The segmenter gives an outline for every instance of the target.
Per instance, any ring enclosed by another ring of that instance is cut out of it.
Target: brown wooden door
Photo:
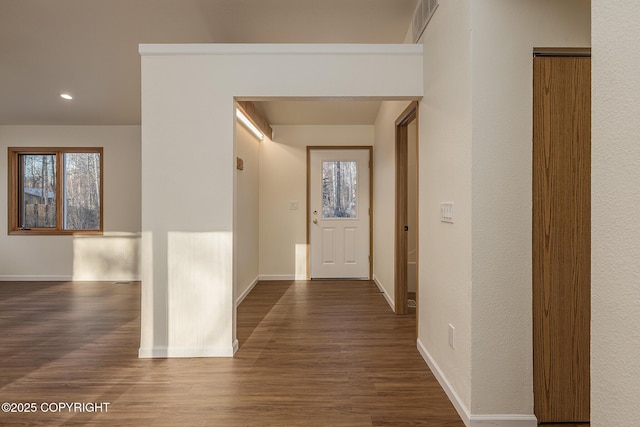
[[[534,57],[533,190],[533,337],[534,361],[534,410],[539,422],[588,422],[590,415],[590,193],[591,99],[590,91],[591,69],[589,57]]]
[[[396,173],[395,248],[394,286],[395,314],[406,315],[408,311],[408,293],[407,272],[408,250],[408,229],[404,228],[408,225],[408,215],[409,162],[408,158],[409,154],[409,132],[408,125],[418,117],[418,103],[414,100],[409,105],[397,119],[395,123],[396,131]],[[418,322],[416,322],[416,332],[418,327]],[[418,315],[416,309],[416,320]],[[411,153],[412,156],[418,153]]]

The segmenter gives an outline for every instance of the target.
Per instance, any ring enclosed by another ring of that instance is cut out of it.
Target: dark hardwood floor
[[[0,412],[0,425],[59,425],[250,426],[376,426],[389,425],[464,426],[462,422],[415,348],[415,316],[395,316],[372,282],[289,282],[260,282],[238,309],[238,335],[240,349],[234,358],[160,359],[138,359],[140,283],[124,285],[84,282],[66,283],[0,282],[0,402],[15,404],[34,403],[37,411],[33,413]],[[60,406],[57,402],[108,403],[107,412],[76,412]]]

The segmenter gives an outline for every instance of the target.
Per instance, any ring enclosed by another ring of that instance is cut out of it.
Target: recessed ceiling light
[[[73,98],[70,94],[66,93],[60,93],[60,97],[66,100],[72,100]]]

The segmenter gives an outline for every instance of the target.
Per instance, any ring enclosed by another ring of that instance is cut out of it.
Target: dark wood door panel
[[[590,110],[590,58],[560,57],[534,57],[533,224],[533,324],[535,413],[539,422],[584,422],[589,420],[590,394],[590,209]]]

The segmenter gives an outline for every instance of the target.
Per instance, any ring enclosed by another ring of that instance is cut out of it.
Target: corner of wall
[[[446,394],[464,423],[468,427],[538,427],[537,418],[533,415],[509,414],[490,414],[476,415],[471,413],[460,397],[455,391],[440,368],[437,363],[430,354],[419,338],[417,341],[417,348],[423,359],[427,364]]]
[[[471,415],[469,410],[448,380],[446,376],[436,361],[429,352],[423,343],[420,338],[417,339],[417,346],[418,350],[424,360],[447,395],[449,399],[465,424],[468,427],[470,426]]]
[[[374,273],[373,278],[373,280],[376,285],[379,289],[380,293],[382,293],[385,299],[389,305],[393,312],[394,309],[395,311],[395,305],[394,301],[385,290],[385,288],[380,282],[376,275]]]

